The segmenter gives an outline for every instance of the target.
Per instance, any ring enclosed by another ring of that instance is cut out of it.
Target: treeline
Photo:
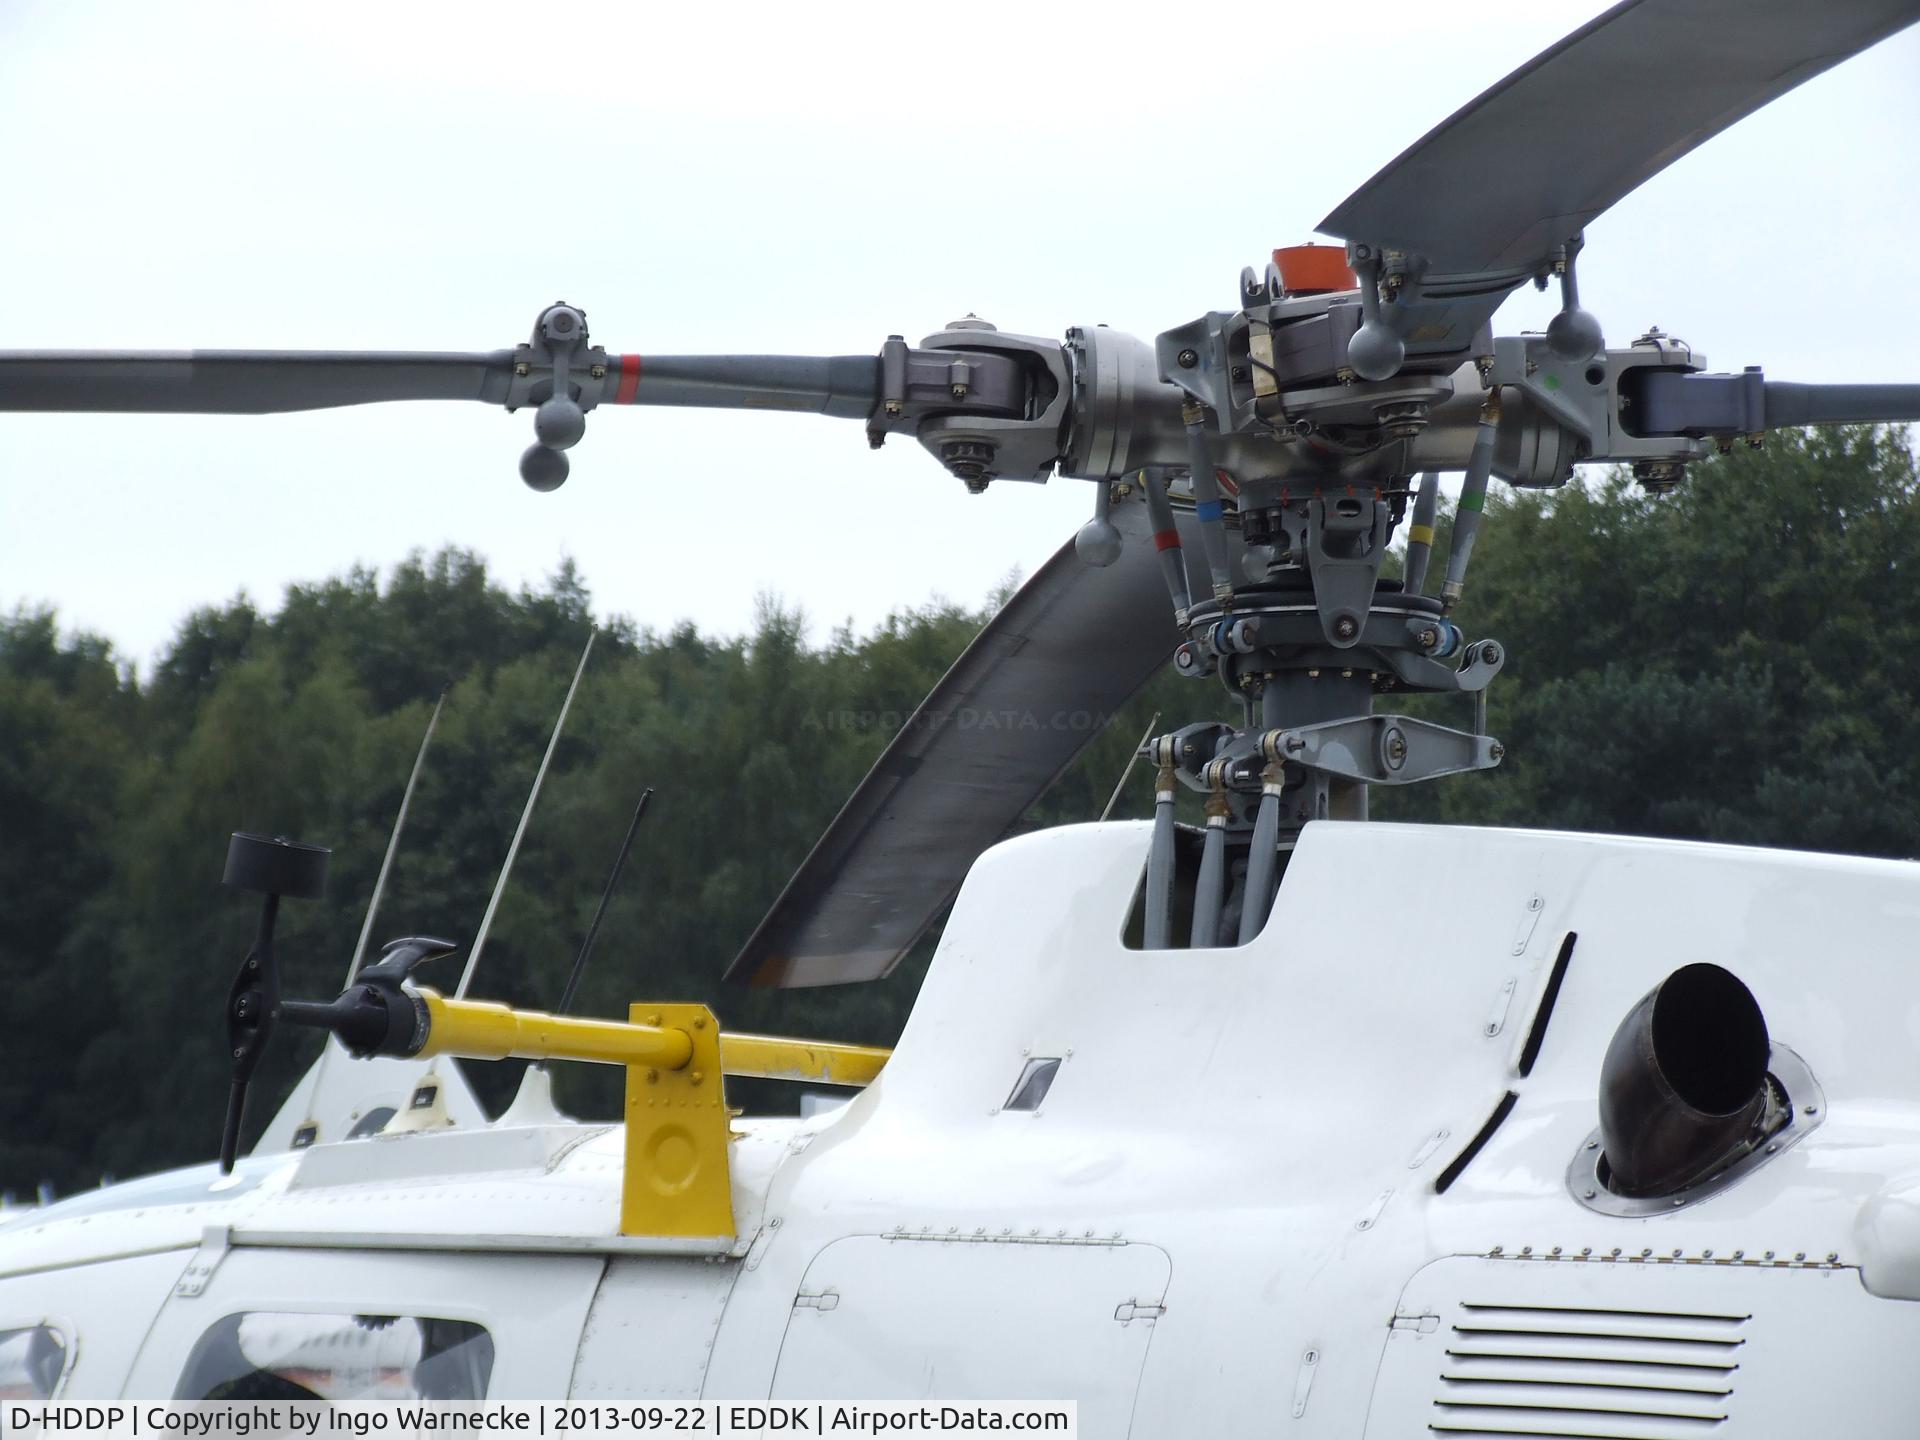
[[[95,636],[62,634],[53,612],[27,609],[0,621],[0,974],[9,1006],[0,1062],[0,1189],[68,1188],[209,1156],[225,1094],[220,1001],[252,931],[253,904],[219,886],[227,834],[236,828],[287,834],[334,848],[329,899],[284,908],[280,940],[289,994],[331,995],[342,980],[414,752],[442,686],[448,697],[374,938],[424,932],[471,940],[592,617],[587,587],[569,567],[542,589],[509,592],[470,553],[449,552],[291,589],[271,614],[242,597],[193,615],[144,679]],[[1501,771],[1376,798],[1376,816],[1612,830],[1895,855],[1919,852],[1920,516],[1913,449],[1902,432],[1860,429],[1774,439],[1701,465],[1678,494],[1651,501],[1627,478],[1501,500],[1491,509],[1459,617],[1469,634],[1499,637],[1512,658],[1491,694],[1492,723],[1510,753]],[[579,998],[582,1011],[621,1015],[629,998],[703,999],[731,1025],[885,1043],[899,1032],[930,946],[881,984],[779,994],[722,986],[718,976],[887,738],[991,612],[944,604],[899,612],[870,634],[838,630],[813,643],[799,612],[766,601],[750,634],[727,638],[606,621],[487,949],[476,993],[542,1008],[553,1005],[639,792],[657,791]],[[1220,688],[1164,674],[1131,703],[1027,819],[1034,825],[1095,818],[1153,712],[1172,724],[1224,712]],[[258,1085],[257,1126],[318,1048],[314,1038],[283,1033]],[[561,1067],[562,1102],[578,1114],[616,1113],[618,1077]],[[472,1065],[484,1096],[504,1104],[519,1067]],[[1119,813],[1145,814],[1151,785],[1137,770]]]

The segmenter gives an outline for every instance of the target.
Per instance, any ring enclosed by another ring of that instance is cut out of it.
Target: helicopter
[[[1920,870],[1914,864],[1618,837],[1370,823],[1368,791],[1499,767],[1484,700],[1506,650],[1455,623],[1488,485],[1562,486],[1580,465],[1619,464],[1657,493],[1714,450],[1790,425],[1920,419],[1920,385],[1808,385],[1713,369],[1688,343],[1652,330],[1615,345],[1579,297],[1585,225],[1654,172],[1793,86],[1920,19],[1914,0],[1626,0],[1458,111],[1333,210],[1319,229],[1340,244],[1292,247],[1240,275],[1236,303],[1143,340],[1093,325],[1051,340],[966,320],[864,356],[645,356],[596,346],[578,306],[549,305],[523,344],[489,353],[0,352],[0,410],[263,413],[404,399],[473,400],[534,413],[521,479],[543,492],[564,483],[595,411],[625,404],[806,412],[862,422],[869,445],[915,442],[972,492],[1059,475],[1090,481],[1091,518],[998,612],[875,764],[732,964],[731,977],[766,987],[853,983],[885,975],[952,905],[915,1010],[894,1051],[727,1031],[704,1007],[653,1001],[609,1022],[508,1009],[423,983],[458,946],[425,934],[396,939],[335,998],[281,996],[272,949],[278,905],[321,896],[325,852],[281,837],[234,836],[226,878],[262,898],[260,926],[225,1002],[235,1070],[224,1163],[113,1186],[0,1224],[0,1383],[40,1398],[387,1394],[606,1401],[1072,1400],[1085,1436],[1220,1434],[1636,1436],[1907,1433],[1918,1392],[1899,1362],[1920,1330],[1920,1147],[1899,985]],[[252,1067],[276,1026],[319,1028],[356,1057],[522,1057],[623,1068],[625,1121],[601,1126],[531,1113],[238,1157],[231,1140]],[[1073,724],[980,728],[965,713],[1106,714],[1165,664],[1238,704],[1240,723],[1198,722],[1146,737],[1154,817],[1001,837],[1089,737]],[[725,1075],[827,1080],[860,1088],[844,1108],[802,1119],[734,1116]],[[1471,876],[1420,945],[1394,944],[1375,923],[1405,885]],[[1498,335],[1495,312],[1529,283],[1557,292],[1561,308],[1543,334]],[[1446,562],[1432,554],[1440,472],[1464,474]],[[1453,696],[1456,725],[1394,712],[1405,695]],[[1205,826],[1178,823],[1182,792],[1204,800]],[[1403,578],[1382,569],[1404,526]]]

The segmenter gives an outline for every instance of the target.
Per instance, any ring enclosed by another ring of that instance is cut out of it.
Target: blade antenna
[[[454,996],[457,1000],[464,997],[475,972],[518,851],[533,812],[597,634],[591,629],[518,824]]]
[[[1418,596],[1424,589],[1435,536],[1434,530],[1439,490],[1439,472],[1427,470],[1419,477],[1409,529],[1403,580],[1404,593]]]
[[[560,997],[554,1014],[565,1015],[571,1007],[586,965],[596,940],[601,923],[630,851],[638,828],[654,793],[650,786],[642,793],[612,867],[579,951]]]
[[[1119,800],[1127,782],[1147,744],[1151,739],[1162,713],[1156,710],[1151,718],[1139,743],[1131,755],[1106,805],[1099,816],[1101,822],[1107,821]]]
[[[424,762],[442,712],[449,685],[443,683],[418,750],[403,795],[370,901],[351,959],[346,982],[350,986],[363,963],[372,930]]]

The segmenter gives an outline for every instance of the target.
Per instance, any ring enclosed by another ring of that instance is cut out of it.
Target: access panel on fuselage
[[[655,1402],[700,1400],[715,1338],[740,1266],[738,1261],[722,1257],[646,1256],[612,1258],[592,1303],[574,1365],[570,1397],[590,1403],[625,1400]]]
[[[1121,1440],[1129,1431],[1136,1391],[1167,1286],[1170,1258],[1156,1246],[862,1236],[839,1240],[822,1250],[807,1268],[785,1334],[769,1398],[780,1400],[1078,1401],[1081,1440]]]
[[[1388,1335],[1367,1421],[1366,1436],[1526,1434],[1673,1438],[1708,1433],[1729,1439],[1912,1435],[1920,1404],[1920,1375],[1911,1362],[1920,1341],[1920,1305],[1871,1296],[1852,1267],[1748,1263],[1754,1252],[1729,1248],[1679,1259],[1570,1257],[1551,1259],[1444,1258],[1421,1268],[1406,1287]]]

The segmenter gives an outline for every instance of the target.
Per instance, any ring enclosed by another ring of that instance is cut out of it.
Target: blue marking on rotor
[[[1220,520],[1224,512],[1224,502],[1219,499],[1198,502],[1195,507],[1195,515],[1203,522],[1212,523]]]

